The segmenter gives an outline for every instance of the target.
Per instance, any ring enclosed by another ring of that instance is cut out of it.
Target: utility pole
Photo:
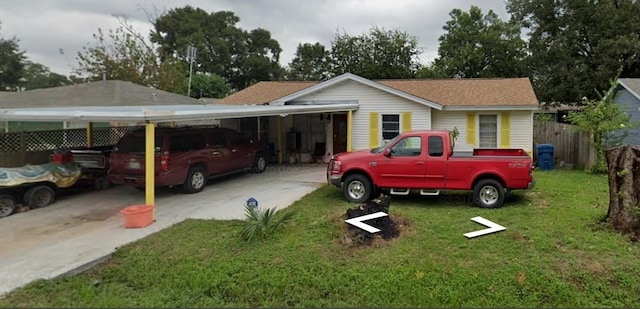
[[[188,89],[188,96],[190,97],[191,84],[193,69],[193,64],[195,61],[197,57],[197,48],[191,45],[187,46],[187,59],[189,62],[190,72],[189,76]]]

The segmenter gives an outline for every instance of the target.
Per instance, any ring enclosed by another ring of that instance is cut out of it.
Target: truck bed
[[[468,151],[453,151],[452,157],[462,158],[467,157],[473,157],[496,156],[506,156],[525,157],[529,154],[522,149],[509,149],[487,148],[476,148]]]

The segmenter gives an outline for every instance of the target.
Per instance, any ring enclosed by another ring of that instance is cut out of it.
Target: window
[[[419,156],[421,153],[421,137],[415,136],[410,137],[406,137],[401,140],[391,148],[391,154],[394,156]]]
[[[429,156],[439,157],[443,155],[443,138],[439,136],[431,136],[428,138]]]
[[[195,134],[182,135],[170,135],[170,152],[184,152],[196,150],[201,150],[205,148],[205,134]]]
[[[211,132],[211,144],[215,146],[222,146],[226,145],[225,134],[224,136],[225,132],[221,129],[213,129]]]
[[[241,133],[237,131],[233,130],[229,130],[228,132],[229,144],[232,145],[239,145],[248,144],[250,139]]]
[[[385,144],[395,137],[400,134],[400,114],[382,114],[382,143]]]
[[[146,144],[145,135],[126,135],[120,139],[114,148],[113,152],[126,153],[144,153]],[[162,136],[156,136],[154,141],[155,145],[155,151],[159,152],[162,146],[163,140]]]
[[[479,148],[497,148],[497,131],[498,133],[497,124],[497,115],[479,115]]]

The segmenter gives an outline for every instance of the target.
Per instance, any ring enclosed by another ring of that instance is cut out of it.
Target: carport
[[[88,131],[92,122],[129,122],[144,123],[146,135],[145,154],[145,184],[145,204],[155,206],[154,163],[154,146],[155,128],[158,124],[182,121],[195,121],[202,120],[270,116],[279,116],[277,125],[278,137],[277,143],[280,150],[282,146],[280,118],[288,115],[301,114],[313,114],[343,112],[347,112],[347,150],[351,150],[352,112],[358,109],[358,103],[345,103],[343,104],[267,106],[263,105],[226,106],[222,105],[151,105],[129,106],[86,106],[64,107],[30,108],[14,108],[0,109],[0,121],[18,121],[41,122],[61,121],[80,122],[88,122]],[[281,152],[277,161],[282,162]]]

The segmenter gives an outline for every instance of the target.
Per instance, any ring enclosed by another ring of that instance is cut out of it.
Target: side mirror
[[[383,151],[383,155],[388,157],[391,156],[391,150],[388,148],[387,148]]]

